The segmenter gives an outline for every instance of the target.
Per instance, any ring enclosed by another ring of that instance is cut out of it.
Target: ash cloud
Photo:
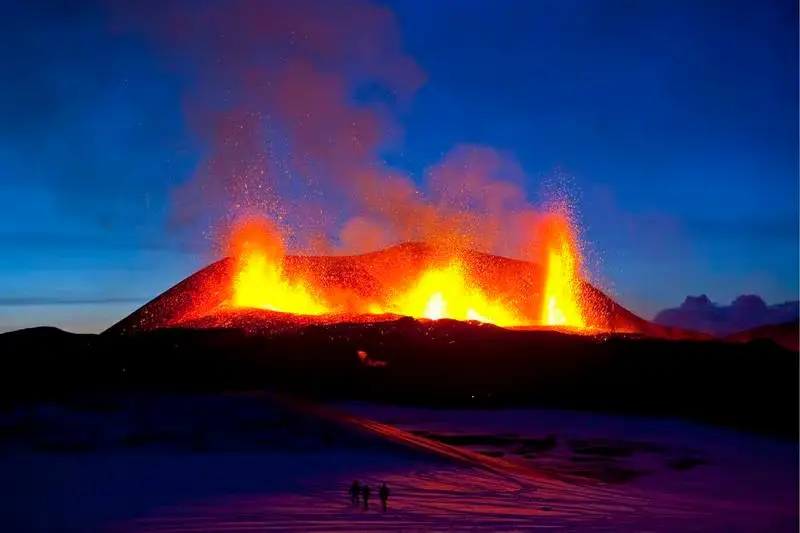
[[[525,200],[525,192],[514,178],[523,174],[512,157],[484,147],[460,146],[429,170],[421,188],[408,176],[384,165],[378,153],[403,138],[398,119],[425,80],[424,71],[403,51],[399,28],[391,10],[366,0],[235,0],[216,2],[180,0],[171,3],[131,2],[118,12],[118,29],[145,33],[178,73],[192,80],[184,101],[187,118],[206,154],[194,177],[175,192],[175,222],[178,227],[211,228],[224,235],[241,215],[256,212],[268,215],[283,228],[293,248],[325,252],[354,252],[401,241],[421,241],[471,247],[500,253],[524,249],[530,237],[529,224],[536,220],[536,210]],[[363,88],[379,88],[384,98],[370,100],[356,97]],[[517,236],[506,228],[522,228]]]
[[[705,295],[696,296],[688,296],[679,307],[662,310],[655,317],[654,322],[663,325],[678,327],[723,336],[766,325],[775,325],[797,321],[800,316],[800,302],[792,301],[768,306],[759,295],[740,295],[728,305],[721,305],[713,302]]]

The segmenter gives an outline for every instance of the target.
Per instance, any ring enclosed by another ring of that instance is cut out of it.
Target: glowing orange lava
[[[233,283],[232,305],[236,307],[256,308],[295,314],[312,315],[320,315],[329,312],[328,308],[317,299],[313,292],[303,282],[292,282],[285,277],[283,269],[284,249],[279,235],[267,222],[260,220],[247,220],[234,231],[229,245],[238,264]]]
[[[409,290],[399,293],[387,307],[390,312],[413,317],[435,319],[448,318],[458,320],[471,320],[505,326],[521,325],[526,323],[513,310],[508,308],[500,302],[491,300],[466,280],[463,266],[458,262],[453,262],[446,267],[426,270]]]
[[[233,303],[234,306],[256,308],[296,314],[311,315],[321,315],[329,311],[324,305],[318,302],[309,289],[302,283],[292,283],[283,277],[281,261],[256,252],[250,252],[240,259],[240,268],[236,275]]]
[[[285,251],[278,232],[264,220],[250,220],[238,226],[232,233],[228,252],[237,261],[229,306],[262,309],[301,315],[318,315],[342,313],[375,314],[394,314],[435,320],[445,318],[466,321],[477,321],[505,327],[543,325],[585,329],[587,324],[580,297],[581,263],[580,248],[566,212],[557,212],[542,218],[542,224],[535,228],[541,243],[541,261],[546,269],[541,290],[528,294],[504,293],[490,282],[476,283],[471,272],[461,256],[449,258],[446,262],[411,269],[381,272],[383,287],[372,296],[362,294],[345,305],[340,299],[341,292],[311,272],[299,272],[285,268]]]
[[[581,254],[568,217],[561,212],[547,217],[541,229],[546,244],[547,262],[542,313],[542,324],[550,326],[565,326],[577,328],[585,328],[586,324],[580,300],[580,270]]]

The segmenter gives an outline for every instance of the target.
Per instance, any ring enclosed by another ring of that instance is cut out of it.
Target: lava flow
[[[541,244],[544,275],[531,275],[530,280],[539,280],[540,288],[514,279],[491,279],[490,275],[474,270],[458,252],[437,262],[389,263],[373,270],[378,278],[374,289],[358,293],[348,292],[329,279],[323,281],[318,272],[290,272],[286,269],[284,248],[278,232],[266,221],[248,220],[232,232],[230,252],[236,261],[231,297],[226,304],[231,308],[254,308],[298,315],[366,315],[391,314],[436,320],[444,318],[489,323],[504,327],[523,326],[552,326],[585,329],[587,324],[580,298],[580,249],[566,212],[556,212],[542,217],[542,222],[535,230]],[[345,292],[348,296],[346,303],[341,299]]]

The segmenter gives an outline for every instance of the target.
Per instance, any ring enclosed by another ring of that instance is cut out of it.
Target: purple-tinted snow
[[[438,440],[461,435],[466,447],[548,472],[539,480],[417,453],[342,428],[273,408],[262,398],[184,398],[142,397],[96,408],[55,406],[5,414],[0,425],[7,437],[0,461],[0,481],[6,492],[0,503],[2,532],[118,532],[351,531],[529,531],[538,529],[576,531],[797,531],[797,445],[685,423],[542,411],[443,411],[357,405],[337,407]],[[350,506],[345,491],[354,478],[373,486],[373,503],[368,511]],[[378,510],[377,488],[383,480],[393,489],[387,515]],[[609,472],[636,472],[631,478],[604,478]],[[560,477],[577,472],[584,478]]]

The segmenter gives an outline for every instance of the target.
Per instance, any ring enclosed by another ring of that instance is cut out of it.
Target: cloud
[[[705,295],[696,296],[688,296],[679,307],[662,310],[656,315],[654,322],[664,325],[678,327],[723,336],[765,325],[786,323],[799,320],[800,312],[800,301],[791,301],[768,306],[759,295],[740,295],[727,306],[714,303]]]
[[[162,234],[158,235],[134,237],[129,233],[121,233],[113,231],[106,231],[102,233],[82,233],[54,230],[32,231],[28,230],[14,231],[0,231],[0,248],[19,250],[40,250],[44,251],[63,250],[81,251],[116,250],[170,252],[193,254],[203,252],[205,248]]]
[[[137,304],[142,304],[146,302],[142,298],[119,296],[106,296],[97,298],[85,297],[0,297],[0,307],[39,306],[96,305]]]

